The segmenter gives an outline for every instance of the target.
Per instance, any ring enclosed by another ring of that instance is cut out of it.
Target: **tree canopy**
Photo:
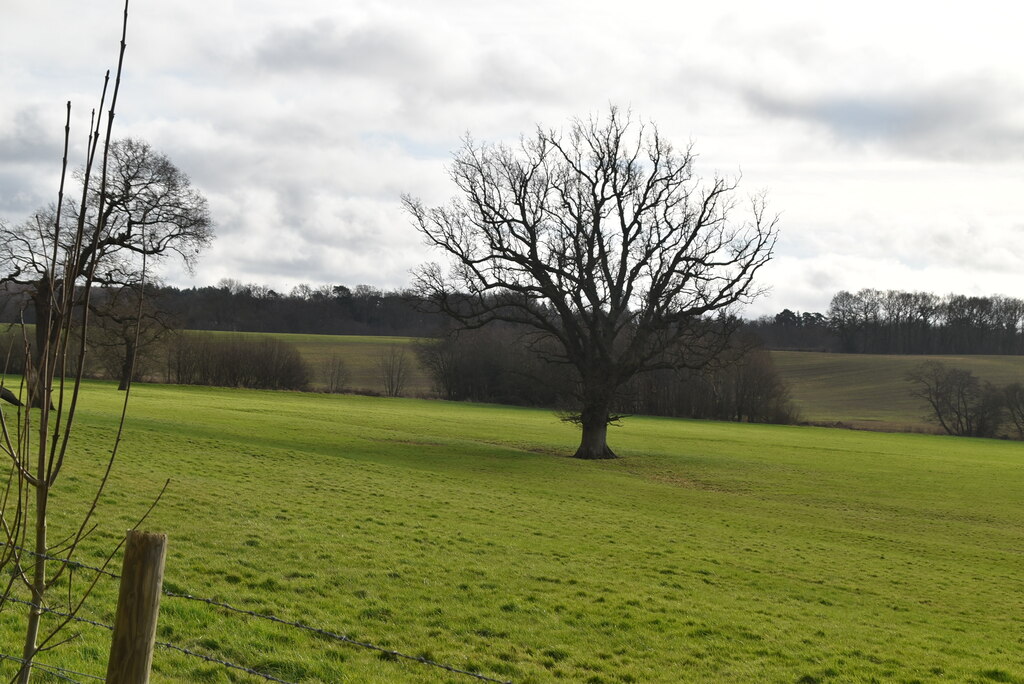
[[[0,281],[27,286],[36,313],[36,355],[42,354],[47,345],[59,345],[58,327],[38,324],[50,320],[53,308],[73,308],[82,305],[74,290],[81,284],[137,286],[143,282],[148,263],[176,254],[190,269],[200,250],[212,241],[213,227],[206,199],[168,158],[143,141],[127,137],[110,143],[101,182],[87,182],[90,172],[88,165],[76,174],[83,188],[80,202],[64,200],[59,205],[40,209],[24,222],[14,225],[0,224]]]
[[[135,280],[141,268],[141,258],[159,259],[176,253],[189,268],[194,264],[199,250],[209,244],[213,236],[213,226],[205,197],[193,187],[189,178],[165,156],[140,139],[126,138],[112,142],[105,184],[91,183],[84,203],[65,202],[60,217],[53,206],[38,210],[27,220],[12,227],[0,226],[0,262],[4,264],[1,280],[32,285],[45,275],[54,250],[65,256],[58,260],[58,276],[64,276],[64,269],[72,268],[71,276],[78,278],[93,272],[94,283],[102,284],[126,284]],[[83,213],[86,233],[80,237],[73,230],[61,230],[61,225],[75,225]]]

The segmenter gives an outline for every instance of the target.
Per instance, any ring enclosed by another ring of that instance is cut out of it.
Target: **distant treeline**
[[[436,335],[441,323],[437,317],[417,311],[407,292],[394,290],[386,291],[365,284],[352,288],[342,285],[327,285],[315,288],[301,284],[287,293],[280,293],[268,287],[225,279],[216,286],[181,289],[169,286],[147,287],[147,296],[151,305],[171,315],[177,327],[190,330],[359,335],[387,335],[420,337]],[[34,323],[34,312],[22,293],[9,285],[5,296],[0,292],[0,322],[17,322],[23,308],[26,323]]]
[[[1003,296],[981,297],[952,294],[941,296],[925,292],[865,289],[853,293],[842,290],[833,297],[827,312],[796,312],[786,309],[776,315],[745,321],[746,330],[760,338],[766,348],[858,353],[907,354],[1024,354],[1024,300]],[[410,291],[383,290],[367,285],[296,286],[287,294],[259,285],[224,279],[219,285],[197,288],[154,287],[147,290],[152,306],[170,314],[176,326],[183,329],[252,332],[381,335],[437,337],[450,327],[440,315],[422,312]],[[16,322],[24,312],[26,322],[34,322],[33,312],[18,289],[9,288],[0,294],[0,322]]]
[[[772,349],[797,349],[852,353],[891,354],[979,354],[1012,355],[1024,354],[1024,300],[1002,296],[982,297],[953,294],[942,296],[924,292],[864,289],[854,293],[841,291],[833,297],[827,313],[797,313],[787,309],[772,317],[765,317],[749,323],[749,327]]]

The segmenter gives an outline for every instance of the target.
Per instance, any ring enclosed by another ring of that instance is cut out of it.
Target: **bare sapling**
[[[78,572],[72,592],[71,561],[96,526],[95,517],[101,496],[107,488],[123,433],[129,392],[125,397],[109,457],[98,473],[94,493],[83,503],[84,513],[71,524],[50,527],[54,493],[65,465],[74,458],[77,445],[73,437],[81,393],[91,297],[99,264],[88,249],[104,231],[106,190],[115,114],[126,47],[128,4],[126,0],[122,19],[119,56],[114,77],[107,71],[98,108],[92,112],[80,181],[82,194],[77,206],[65,196],[71,135],[72,106],[68,101],[57,204],[37,220],[46,220],[48,240],[45,252],[36,254],[39,277],[35,299],[45,296],[46,306],[36,307],[35,335],[20,326],[24,371],[15,386],[4,370],[4,388],[16,400],[0,411],[0,450],[10,469],[0,497],[0,569],[4,570],[0,611],[29,604],[20,667],[14,680],[22,684],[29,682],[37,655],[71,639],[64,634],[97,584],[99,573],[83,581]],[[120,548],[122,541],[105,556],[104,569]],[[50,591],[63,580],[60,593]],[[14,351],[5,350],[8,365]]]

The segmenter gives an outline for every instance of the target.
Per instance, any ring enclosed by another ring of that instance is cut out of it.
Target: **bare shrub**
[[[496,324],[480,329],[457,330],[442,338],[419,341],[415,347],[420,363],[430,376],[435,394],[449,400],[490,402],[506,404],[554,407],[568,404],[577,383],[573,370],[566,365],[545,361],[542,353],[544,345],[551,346],[550,341],[542,340],[515,326]]]
[[[1004,396],[1004,400],[1007,416],[1017,433],[1018,439],[1024,439],[1024,386],[1020,383],[1013,383],[1003,388]]]
[[[718,362],[696,369],[666,369],[639,376],[630,386],[630,399],[624,403],[624,410],[642,414],[748,422],[788,424],[799,422],[799,414],[791,400],[788,387],[775,367],[770,355],[763,349],[735,347],[720,355]]]
[[[989,382],[983,382],[968,370],[949,367],[938,361],[929,361],[921,364],[907,374],[906,379],[915,386],[910,394],[925,401],[930,409],[927,418],[937,422],[949,435],[987,437],[996,436],[1003,419],[1004,392]]]
[[[401,346],[391,345],[379,353],[376,363],[385,396],[392,397],[402,396],[406,386],[410,369],[410,365],[407,353]]]
[[[343,393],[347,389],[351,379],[351,372],[343,358],[335,354],[323,362],[322,369],[325,389],[329,393]]]
[[[416,349],[420,362],[430,375],[436,395],[446,399],[542,406],[560,409],[564,415],[578,417],[571,400],[578,388],[578,378],[568,365],[544,361],[545,342],[511,325],[493,325],[482,329],[456,331],[442,339],[418,341]],[[788,388],[765,350],[754,347],[752,341],[736,339],[715,361],[694,369],[661,369],[641,374],[624,385],[616,395],[613,406],[616,415],[641,414],[771,423],[798,423],[799,416],[790,398]]]

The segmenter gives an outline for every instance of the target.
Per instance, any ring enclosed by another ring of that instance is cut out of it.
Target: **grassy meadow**
[[[546,411],[408,399],[141,385],[135,388],[122,453],[83,562],[91,562],[142,513],[167,477],[171,487],[144,527],[170,533],[165,587],[305,623],[500,679],[518,682],[1024,682],[1024,602],[1020,571],[1024,557],[1024,445],[1012,442],[826,429],[634,418],[610,433],[621,460],[586,463],[569,458],[577,432]],[[164,598],[158,638],[295,682],[466,682],[470,678],[403,661],[183,599]],[[108,449],[121,394],[106,382],[86,387],[79,443],[62,485],[52,535],[67,529]],[[102,676],[110,634],[83,624],[80,638],[40,657],[42,662]],[[154,681],[228,682],[260,680],[160,648],[154,659]],[[115,582],[103,578],[82,614],[109,624],[116,600]],[[0,615],[0,652],[18,652],[13,626],[24,615],[8,607]]]

